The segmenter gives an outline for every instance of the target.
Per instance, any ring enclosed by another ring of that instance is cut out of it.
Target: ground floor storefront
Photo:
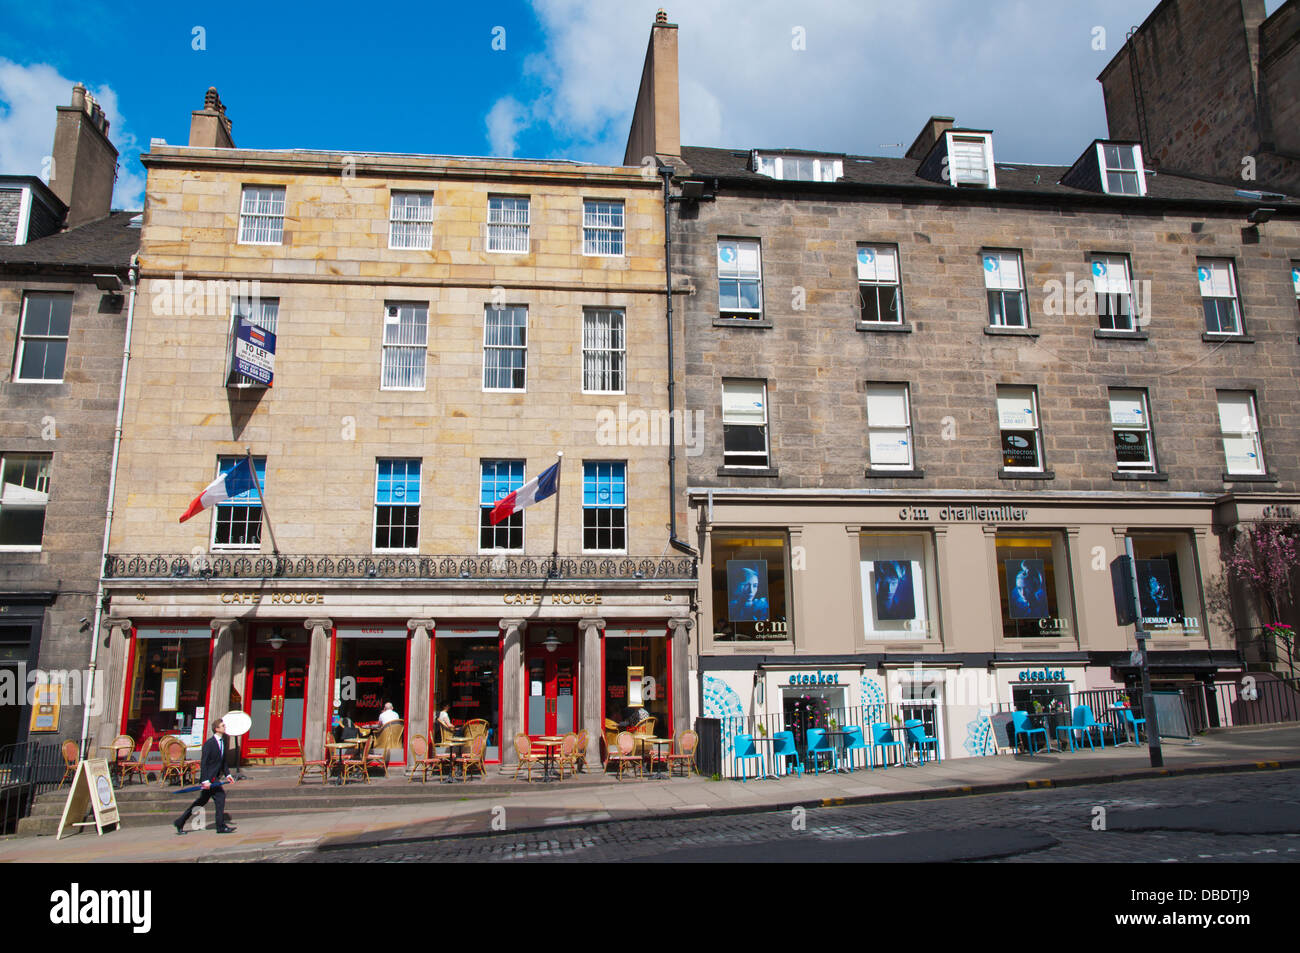
[[[233,709],[248,712],[254,726],[241,742],[241,757],[255,762],[296,762],[303,752],[316,757],[341,728],[380,728],[388,705],[403,723],[398,745],[389,749],[389,763],[405,762],[411,736],[430,734],[443,709],[457,732],[473,722],[487,738],[486,761],[512,762],[516,734],[535,737],[588,729],[591,759],[597,759],[605,719],[622,724],[647,710],[665,735],[688,727],[688,663],[694,569],[689,560],[669,560],[673,573],[642,572],[654,579],[516,579],[489,584],[473,580],[438,585],[425,581],[362,583],[341,579],[175,580],[143,578],[111,584],[101,671],[108,696],[104,714],[92,724],[92,742],[101,747],[122,732],[138,743],[169,734],[196,746],[210,733],[211,719]]]

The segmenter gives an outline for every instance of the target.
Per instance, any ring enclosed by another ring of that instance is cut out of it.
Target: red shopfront
[[[128,656],[121,731],[131,736],[139,744],[171,734],[191,746],[200,745],[206,736],[206,727],[209,722],[209,679],[211,670],[213,638],[210,624],[180,623],[154,626],[139,626],[132,629]]]
[[[630,727],[640,721],[642,711],[655,719],[654,732],[659,737],[671,737],[673,733],[672,648],[666,627],[633,624],[606,627],[602,641],[602,724],[613,722],[620,727]]]
[[[407,627],[377,624],[336,626],[331,644],[330,665],[332,681],[331,704],[328,723],[331,731],[342,728],[346,722],[355,727],[381,728],[379,717],[386,704],[392,704],[393,709],[408,727],[402,736],[401,758],[396,756],[399,749],[392,749],[389,764],[403,763],[409,737],[409,714],[407,710],[411,643]]]
[[[479,720],[487,722],[488,745],[485,760],[495,762],[500,761],[502,710],[501,688],[502,642],[499,626],[490,623],[441,625],[435,630],[431,655],[431,692],[429,716],[431,730],[444,704],[448,706],[448,716],[457,731],[469,722]]]

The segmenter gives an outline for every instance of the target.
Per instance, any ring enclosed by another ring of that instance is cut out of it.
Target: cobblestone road
[[[595,823],[581,827],[491,835],[285,855],[279,862],[457,862],[782,861],[999,860],[1006,862],[1300,862],[1300,770],[1166,778],[1007,794],[814,809],[801,819],[789,811]],[[1103,807],[1106,830],[1093,830]]]

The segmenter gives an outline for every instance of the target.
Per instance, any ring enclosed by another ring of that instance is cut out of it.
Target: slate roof
[[[1133,211],[1140,211],[1144,203],[1172,202],[1229,204],[1252,209],[1261,205],[1280,206],[1290,211],[1300,211],[1293,197],[1283,203],[1238,197],[1236,187],[1147,169],[1147,197],[1108,195],[1059,184],[1070,166],[1021,164],[994,159],[997,189],[960,189],[916,175],[921,162],[909,158],[847,155],[832,152],[809,153],[805,150],[759,148],[759,153],[824,155],[834,158],[843,157],[843,176],[834,183],[800,182],[774,179],[749,169],[751,150],[683,146],[680,154],[692,171],[679,170],[679,175],[692,178],[717,178],[738,185],[764,186],[787,192],[796,189],[833,194],[837,191],[869,191],[872,186],[892,192],[903,190],[949,197],[959,200],[996,201],[998,196],[1014,192],[1016,198],[1076,200],[1085,205],[1100,201],[1131,206]]]
[[[9,271],[49,268],[64,270],[98,269],[120,272],[128,266],[131,258],[139,249],[141,229],[130,225],[131,220],[139,216],[140,212],[118,211],[96,220],[20,245],[0,245],[0,270]]]

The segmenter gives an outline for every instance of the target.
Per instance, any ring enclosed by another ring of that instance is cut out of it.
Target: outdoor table
[[[343,777],[342,754],[345,749],[359,747],[362,741],[358,740],[346,741],[329,743],[325,745],[326,748],[333,749],[339,753],[339,759],[335,762],[338,766],[338,774],[331,782],[339,785],[343,784]]]
[[[454,736],[434,745],[434,749],[445,747],[448,752],[448,756],[452,759],[451,770],[442,776],[442,783],[455,783],[455,765],[454,760],[456,751],[463,748],[468,742],[469,738],[457,737]]]
[[[667,768],[667,759],[656,759],[654,751],[650,755],[650,779],[670,779],[670,774]],[[655,749],[666,746],[671,747],[672,739],[667,739],[650,736],[642,736],[643,744],[648,745]],[[654,770],[655,760],[662,760],[665,767],[658,771]]]
[[[1119,733],[1116,725],[1111,725],[1113,742],[1117,746],[1124,744],[1138,745],[1138,737],[1136,731],[1136,725],[1131,724],[1120,713],[1126,711],[1131,711],[1131,707],[1119,704],[1108,705],[1109,710],[1116,713],[1115,717],[1119,725],[1123,726],[1125,739],[1130,739],[1122,742],[1118,740]]]
[[[824,737],[836,739],[834,743],[839,755],[842,756],[844,751],[844,743],[843,739],[848,736],[848,732],[836,729],[823,729]],[[838,764],[832,771],[843,773],[850,773],[849,769],[839,767]]]
[[[543,777],[543,782],[558,780],[554,770],[555,750],[561,746],[564,738],[553,736],[538,737],[536,743],[545,748],[545,755]]]
[[[775,745],[775,738],[767,736],[754,735],[751,740],[756,744],[764,744]],[[775,773],[769,773],[758,777],[759,780],[769,779],[780,780],[779,776]],[[770,772],[774,766],[772,762],[773,754],[769,753],[766,763]]]
[[[113,756],[110,762],[110,775],[114,783],[120,786],[121,782],[123,767],[128,762],[124,760],[119,760],[118,752],[124,750],[128,752],[134,751],[134,744],[118,742],[108,746],[113,752]]]

